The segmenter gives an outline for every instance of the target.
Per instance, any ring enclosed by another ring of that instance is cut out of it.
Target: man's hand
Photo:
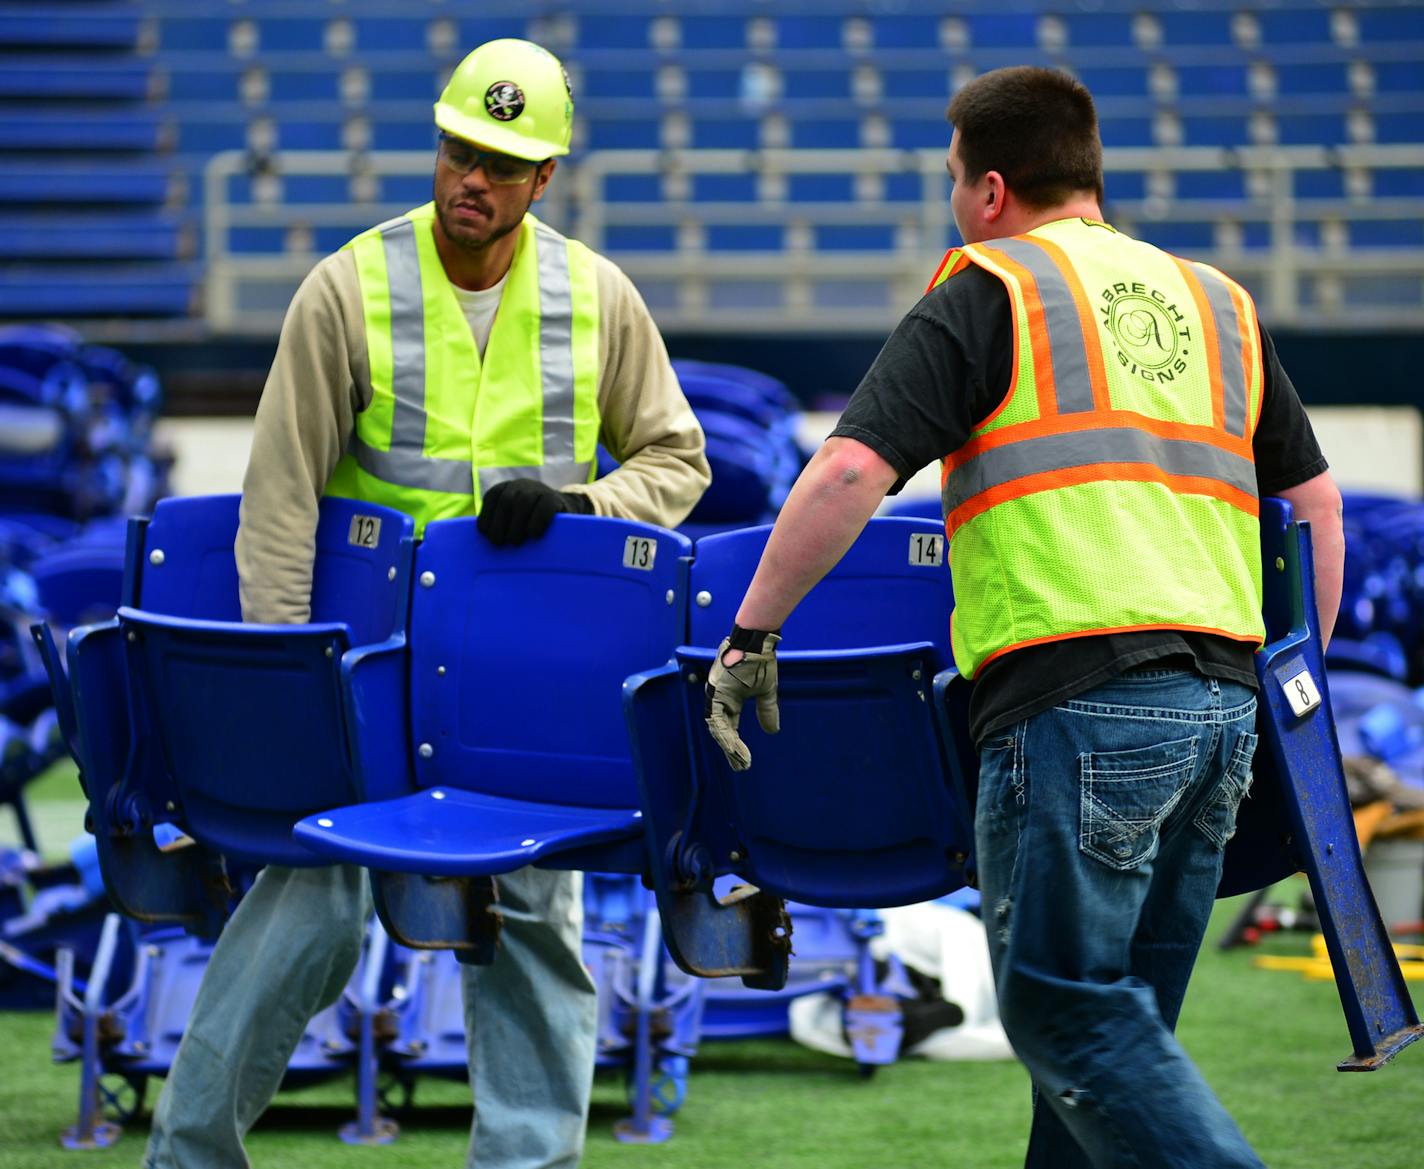
[[[779,711],[777,701],[778,674],[775,649],[780,640],[778,633],[756,630],[744,630],[734,625],[732,635],[723,641],[708,675],[704,714],[709,730],[735,772],[750,768],[751,753],[739,736],[738,729],[742,709],[748,698],[755,698],[759,724],[767,734],[779,732]]]
[[[565,512],[590,514],[592,509],[585,497],[561,492],[534,479],[522,478],[497,483],[485,493],[477,523],[478,531],[497,546],[514,546],[543,536],[558,513]]]

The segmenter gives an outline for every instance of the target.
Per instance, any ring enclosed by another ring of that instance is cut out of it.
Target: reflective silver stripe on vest
[[[393,403],[390,450],[378,450],[353,432],[347,450],[365,472],[385,482],[416,489],[453,494],[472,495],[473,475],[469,461],[428,457],[424,452],[426,422],[425,314],[415,223],[403,215],[379,227],[386,263],[391,325]]]
[[[1171,475],[1214,479],[1256,498],[1255,466],[1251,460],[1206,443],[1162,438],[1133,428],[1105,428],[1031,438],[986,450],[950,474],[942,494],[946,516],[982,492],[1032,475],[1103,463],[1130,463],[1151,465]],[[1112,473],[1107,472],[1104,481],[1112,481]]]
[[[495,484],[515,479],[535,479],[551,487],[560,488],[588,482],[590,462],[535,466],[482,467],[477,470],[482,497]]]
[[[387,482],[416,489],[468,495],[473,491],[473,470],[469,462],[424,455],[426,420],[425,314],[415,222],[401,216],[380,228],[386,260],[391,317],[394,400],[390,451],[380,451],[353,435],[348,449],[363,470]],[[543,400],[543,466],[531,468],[481,468],[479,474],[482,487],[510,478],[530,477],[558,486],[587,481],[589,462],[575,464],[575,381],[572,336],[573,328],[572,292],[566,240],[542,223],[536,225],[540,303],[540,354]]]
[[[1246,432],[1246,377],[1243,361],[1243,348],[1238,316],[1228,286],[1217,274],[1194,264],[1190,267],[1202,284],[1215,324],[1223,391],[1224,428],[1229,435],[1244,437]]]
[[[1001,252],[1028,270],[1035,279],[1046,323],[1058,411],[1062,414],[1090,411],[1094,408],[1091,378],[1088,369],[1085,346],[1101,344],[1097,336],[1085,337],[1075,301],[1061,269],[1043,249],[1027,240],[1007,239],[977,245],[987,250]]]
[[[468,496],[472,494],[473,476],[469,461],[432,458],[407,447],[393,447],[388,451],[377,450],[353,433],[347,449],[362,470],[386,483],[423,490]]]
[[[575,446],[574,440],[575,380],[572,334],[573,320],[572,292],[566,240],[541,222],[535,228],[538,257],[541,326],[540,335],[540,355],[543,391],[543,457],[546,465],[573,462]]]

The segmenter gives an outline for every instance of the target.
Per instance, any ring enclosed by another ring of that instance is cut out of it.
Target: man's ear
[[[986,192],[983,208],[984,218],[990,222],[997,220],[1003,213],[1006,205],[1007,191],[1006,185],[1000,172],[990,170],[983,179]]]

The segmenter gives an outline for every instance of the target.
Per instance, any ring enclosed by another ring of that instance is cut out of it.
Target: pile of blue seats
[[[673,366],[683,390],[706,435],[706,453],[714,476],[709,488],[680,529],[692,538],[725,530],[773,521],[807,459],[795,435],[800,405],[786,385],[771,375],[735,364],[676,359]]]
[[[40,619],[61,630],[112,617],[122,594],[126,511],[148,509],[165,490],[170,459],[154,444],[153,427],[163,400],[156,375],[112,348],[89,344],[67,327],[37,325],[0,328],[0,806],[8,806],[16,823],[19,848],[0,848],[0,998],[9,1007],[53,1002],[56,954],[67,947],[83,969],[93,959],[107,902],[97,878],[86,885],[75,865],[47,863],[24,799],[24,788],[67,753],[45,668],[29,631]]]
[[[1405,782],[1424,786],[1424,500],[1359,493],[1345,495],[1346,562],[1341,609],[1327,658],[1341,744],[1344,753],[1370,756],[1388,764]]]

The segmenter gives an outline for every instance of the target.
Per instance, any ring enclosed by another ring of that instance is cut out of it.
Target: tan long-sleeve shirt
[[[371,395],[363,312],[353,253],[342,250],[322,260],[300,286],[290,306],[256,416],[254,437],[244,482],[236,550],[244,619],[253,623],[303,623],[308,620],[318,502]],[[671,526],[683,521],[710,482],[703,434],[679,386],[657,327],[630,279],[610,260],[596,255],[600,310],[599,439],[622,465],[598,481],[563,489],[587,495],[596,514]]]

